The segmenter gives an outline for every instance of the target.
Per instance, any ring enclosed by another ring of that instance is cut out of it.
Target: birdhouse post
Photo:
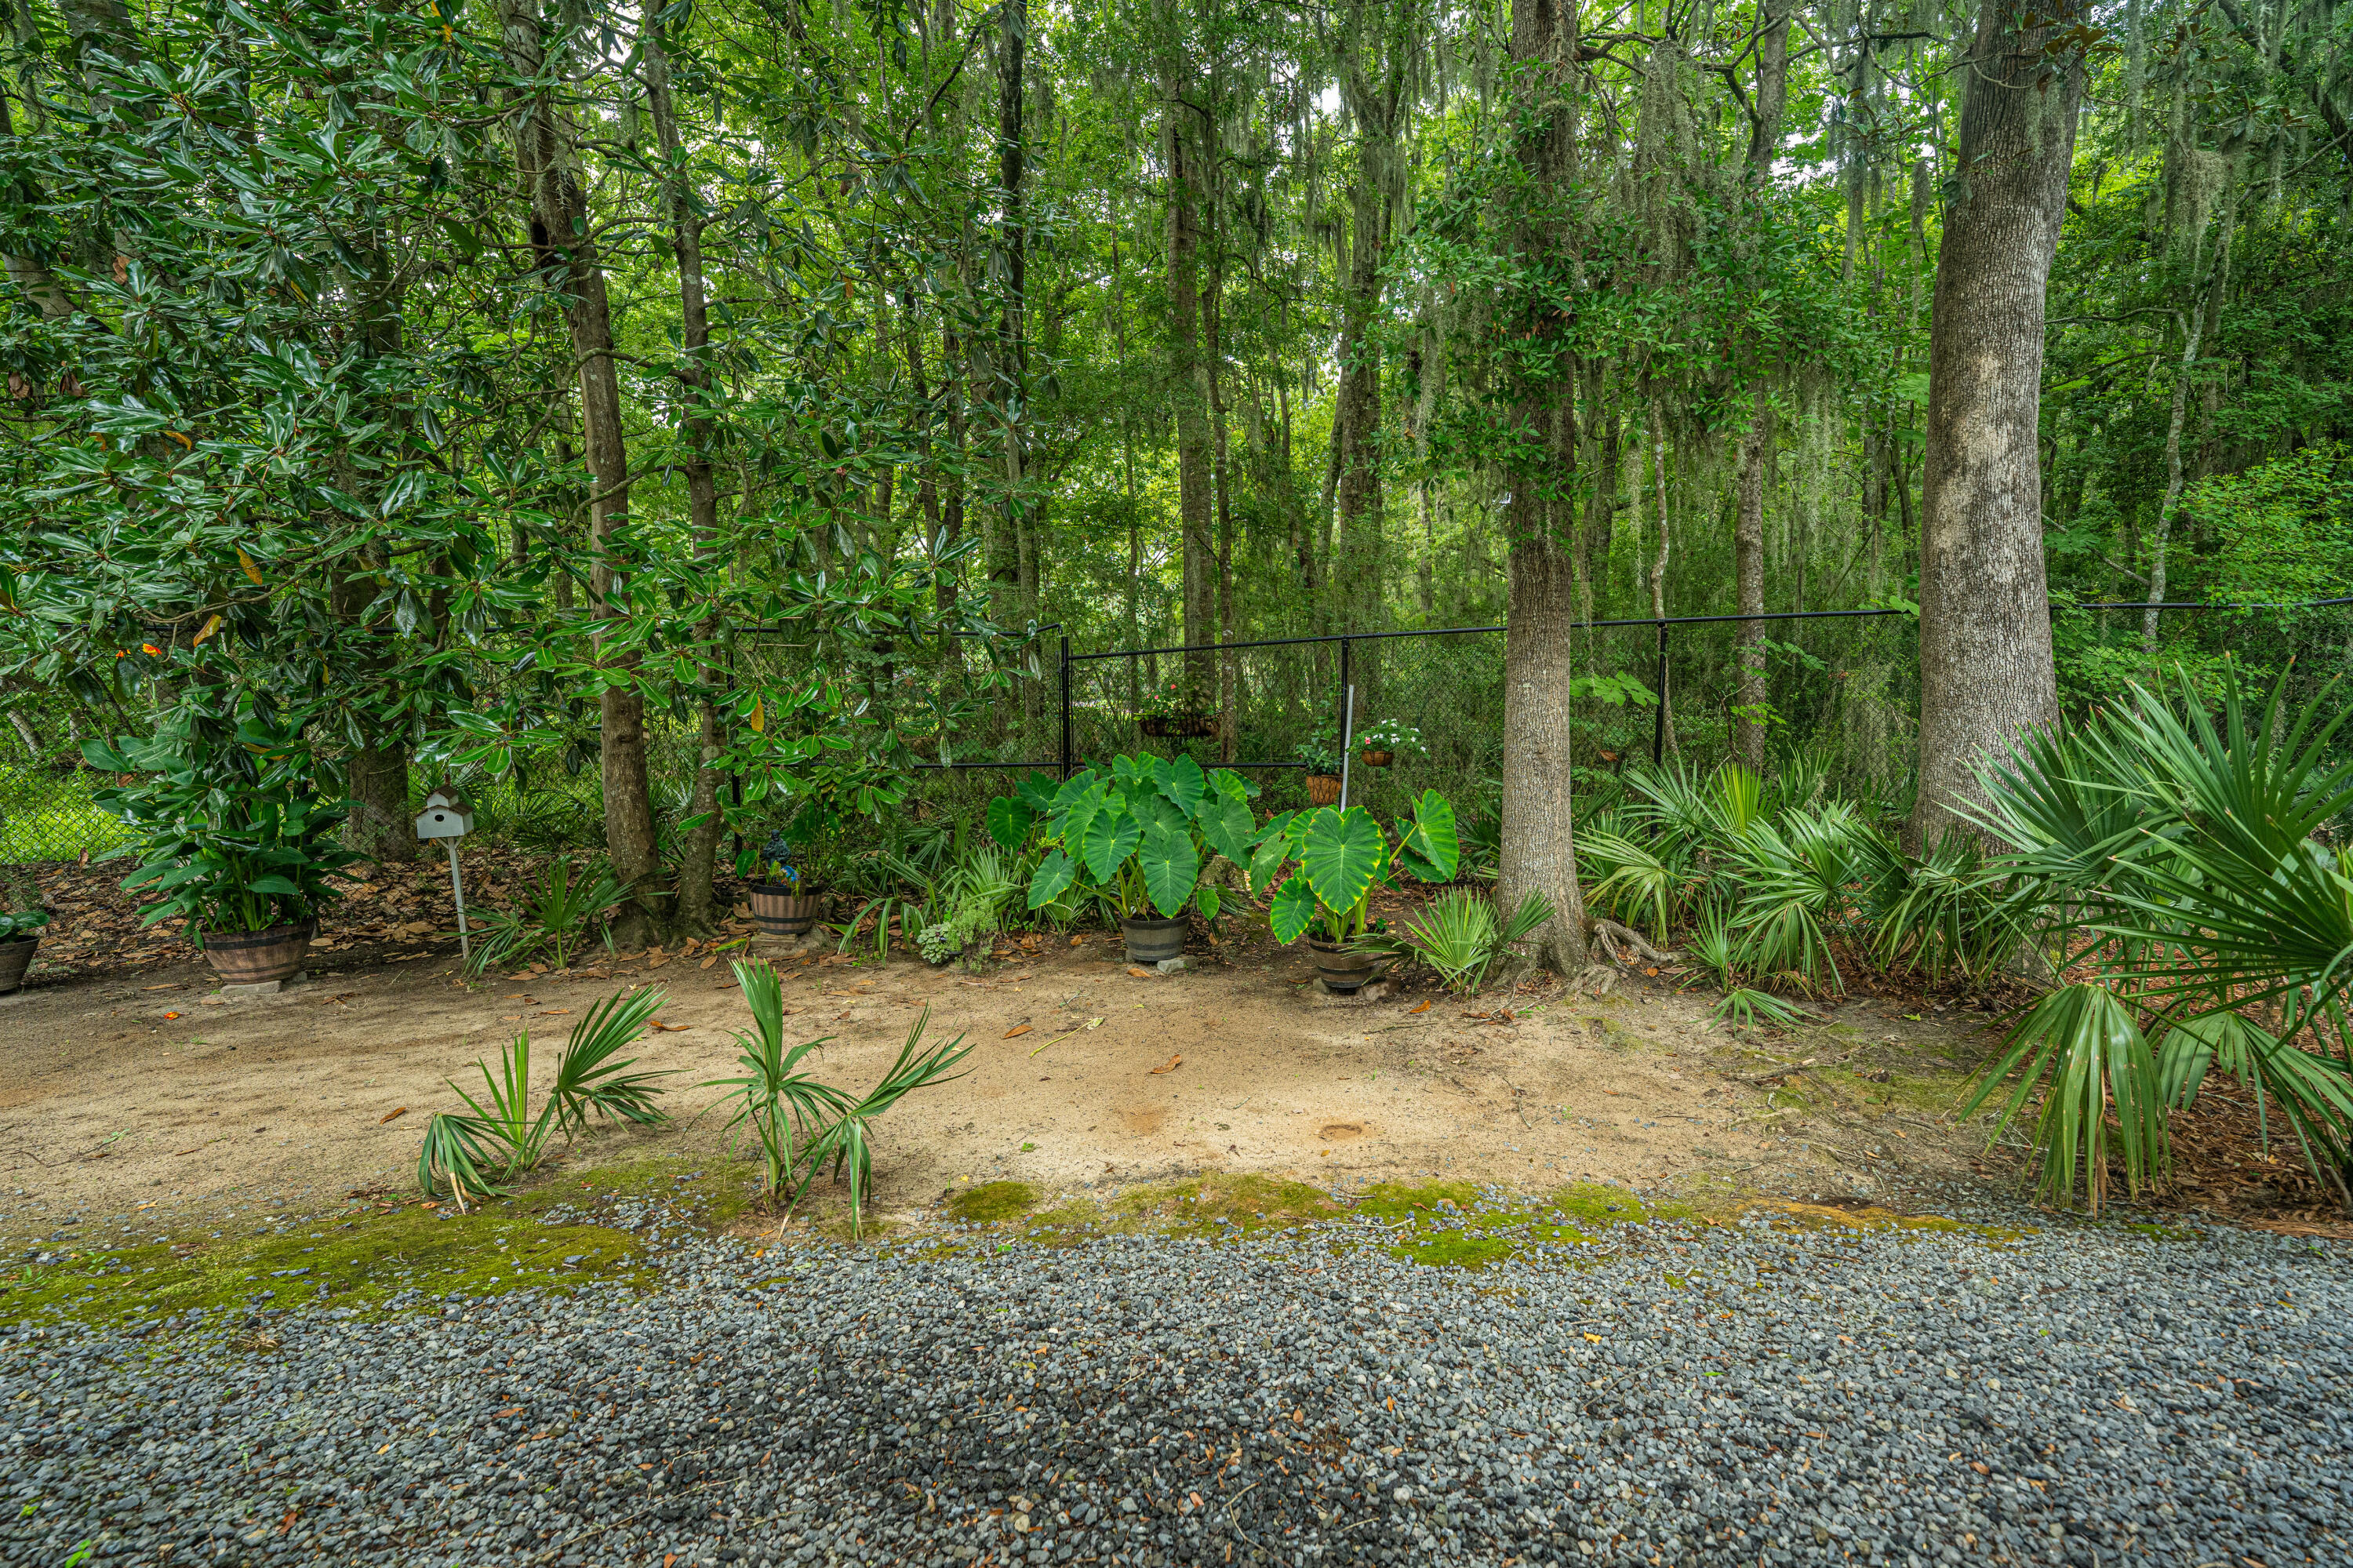
[[[416,819],[416,831],[420,841],[443,841],[448,851],[461,948],[461,959],[470,960],[470,949],[456,841],[470,831],[474,819],[472,805],[460,789],[447,783],[427,793],[423,812]]]

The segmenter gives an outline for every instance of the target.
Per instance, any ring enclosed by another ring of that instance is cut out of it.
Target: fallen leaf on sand
[[[387,1123],[405,1114],[408,1107],[402,1106],[395,1108],[379,1118],[379,1126]]]
[[[1031,1032],[1032,1025],[1026,1023],[1022,1023],[1006,1032],[1002,1038],[1011,1039]]]
[[[1180,1065],[1183,1058],[1180,1054],[1173,1056],[1164,1066],[1149,1070],[1152,1075],[1156,1075],[1166,1074],[1173,1071]]]
[[[1075,947],[1083,945],[1085,939],[1083,936],[1074,936],[1070,938],[1070,945]]]
[[[1409,1013],[1417,1014],[1430,1011],[1432,1005],[1432,1001],[1425,1000],[1422,1003],[1412,1009],[1409,1010]]]
[[[669,1023],[657,1017],[648,1020],[648,1027],[654,1032],[684,1032],[691,1026],[681,1024]]]
[[[718,956],[715,952],[702,959],[698,968],[706,969],[714,966],[717,961]]]
[[[1131,976],[1136,978],[1149,978],[1150,971],[1143,968],[1131,966],[1126,972]]]

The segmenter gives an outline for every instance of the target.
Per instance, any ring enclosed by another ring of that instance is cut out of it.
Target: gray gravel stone
[[[1370,1221],[1223,1240],[1107,1238],[1075,1246],[814,1248],[759,1261],[646,1203],[630,1210],[666,1277],[660,1288],[416,1302],[384,1318],[308,1306],[163,1320],[144,1337],[11,1326],[0,1331],[0,1562],[54,1564],[86,1540],[97,1563],[2343,1563],[2353,1557],[2348,1334],[2353,1255],[2327,1244],[2221,1230],[2181,1241],[2037,1217],[2041,1234],[1629,1224],[1588,1244],[1542,1244],[1481,1273],[1399,1262]]]

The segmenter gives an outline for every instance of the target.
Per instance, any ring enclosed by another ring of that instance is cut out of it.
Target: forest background
[[[1414,726],[1428,748],[1379,787],[1439,780],[1511,826],[1567,820],[1570,780],[1647,748],[1820,768],[1901,820],[1983,753],[1935,694],[1987,662],[1919,618],[2048,638],[2058,708],[2081,714],[2168,669],[2212,692],[2228,661],[2309,691],[2349,662],[2345,608],[2143,612],[2140,604],[2306,602],[2353,592],[2348,388],[2352,19],[2315,0],[2145,0],[2026,12],[1937,1],[1470,6],[1416,0],[821,5],[797,0],[385,5],[10,0],[0,131],[1,366],[0,695],[20,758],[0,768],[0,860],[106,847],[74,769],[82,739],[153,735],[199,758],[259,724],[360,803],[346,836],[371,856],[415,853],[407,816],[429,782],[465,780],[498,827],[601,842],[643,927],[708,922],[729,849],[796,817],[832,836],[1010,781],[921,764],[1006,761],[1084,760],[1138,747],[1140,716],[1192,722],[1202,760],[1285,762],[1341,705],[1332,642],[1062,662],[1060,655],[1511,623],[1502,633],[1352,642],[1358,719]],[[1983,328],[2025,387],[1997,388],[2025,552],[1999,569],[1935,563],[1931,450],[1968,445],[1932,416],[1936,302],[1951,330]],[[1961,111],[1974,87],[2015,103],[2013,162],[2049,165],[2057,260],[2029,302],[2001,266],[2033,245],[1954,242],[1973,186]],[[1662,660],[1660,618],[1873,609],[1884,615],[1680,626]]]

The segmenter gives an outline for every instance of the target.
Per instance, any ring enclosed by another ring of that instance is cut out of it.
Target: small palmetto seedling
[[[1448,988],[1466,994],[1477,992],[1495,960],[1555,917],[1555,908],[1541,893],[1530,892],[1509,918],[1499,922],[1489,896],[1470,889],[1453,889],[1441,895],[1421,912],[1400,922],[1394,930],[1361,938],[1355,946],[1370,950],[1417,957],[1436,971]]]
[[[878,1085],[860,1099],[800,1071],[802,1060],[828,1043],[825,1036],[790,1046],[785,1043],[780,980],[766,964],[738,961],[733,966],[753,1019],[753,1029],[737,1034],[743,1075],[704,1084],[729,1091],[719,1103],[734,1107],[726,1131],[745,1128],[758,1146],[763,1162],[762,1196],[773,1207],[786,1211],[797,1203],[828,1159],[838,1175],[849,1171],[853,1234],[862,1234],[862,1211],[871,1193],[871,1123],[912,1091],[952,1080],[948,1070],[971,1051],[961,1036],[928,1050],[921,1048],[930,1009],[917,1017],[895,1062]]]
[[[486,1086],[483,1099],[450,1083],[470,1108],[466,1113],[437,1112],[428,1119],[417,1168],[418,1187],[431,1197],[446,1192],[463,1207],[468,1198],[491,1195],[540,1163],[554,1135],[586,1132],[591,1117],[645,1125],[663,1118],[654,1101],[663,1072],[628,1072],[635,1059],[614,1060],[617,1053],[638,1038],[665,997],[661,990],[617,993],[598,1004],[575,1027],[558,1060],[555,1078],[535,1116],[530,1108],[530,1035],[524,1031],[502,1049],[499,1070],[477,1061]]]
[[[576,873],[568,858],[559,858],[550,865],[520,912],[492,912],[476,917],[477,939],[471,966],[477,974],[492,966],[525,962],[544,949],[552,949],[554,968],[566,968],[571,953],[592,936],[594,928],[628,898],[628,892],[603,867]]]
[[[1746,987],[1736,987],[1728,991],[1711,1012],[1711,1017],[1727,1022],[1735,1031],[1749,1031],[1766,1024],[1785,1027],[1802,1022],[1806,1015],[1792,1004],[1769,993]]]

